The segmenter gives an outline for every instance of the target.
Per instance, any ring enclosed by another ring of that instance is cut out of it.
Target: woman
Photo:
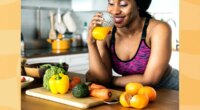
[[[170,59],[171,53],[171,31],[170,27],[167,23],[156,20],[151,17],[146,11],[150,5],[151,0],[108,0],[108,5],[107,10],[114,18],[115,25],[112,30],[112,33],[108,35],[106,39],[102,41],[95,41],[92,36],[92,30],[98,25],[102,24],[103,19],[101,13],[97,13],[93,18],[90,24],[89,29],[88,39],[89,59],[89,66],[90,68],[86,76],[86,80],[94,82],[105,85],[113,84],[115,86],[124,87],[127,83],[132,82],[137,82],[141,83],[145,85],[153,86],[159,88],[167,88],[177,90],[179,90],[178,71],[174,69],[168,64]],[[123,75],[120,77],[116,77],[112,76],[112,68],[117,73]]]

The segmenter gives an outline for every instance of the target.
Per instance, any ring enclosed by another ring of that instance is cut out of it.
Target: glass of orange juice
[[[104,12],[102,13],[103,15],[102,14],[103,19],[104,19],[102,24],[98,26],[97,26],[93,29],[92,34],[93,38],[97,40],[104,40],[109,32],[111,31],[114,24],[113,18],[108,12]]]

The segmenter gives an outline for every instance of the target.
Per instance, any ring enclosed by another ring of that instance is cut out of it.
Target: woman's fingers
[[[97,26],[102,24],[103,22],[102,13],[96,13],[93,17],[91,22],[90,23],[89,27],[89,31],[91,31]]]
[[[93,23],[91,24],[101,25],[102,23],[103,22],[99,20],[95,20],[91,22]]]
[[[99,12],[95,14],[92,19],[89,25],[88,36],[88,43],[91,42],[93,42],[94,39],[92,37],[92,32],[95,27],[102,24],[103,22],[102,13]]]
[[[103,18],[100,16],[95,15],[92,20],[91,23],[90,27],[91,26],[95,26],[100,25],[103,23]]]

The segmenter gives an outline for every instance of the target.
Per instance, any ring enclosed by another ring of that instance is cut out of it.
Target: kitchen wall
[[[166,22],[171,26],[172,32],[172,46],[173,50],[178,50],[179,48],[179,0],[152,0],[152,2],[150,8],[147,10],[157,19],[162,20]]]
[[[25,43],[25,48],[28,49],[43,48],[47,48],[51,46],[50,44],[46,42],[47,37],[48,38],[50,27],[50,22],[49,11],[51,11],[55,13],[56,15],[57,9],[57,8],[61,8],[61,12],[62,16],[69,11],[73,12],[72,13],[72,16],[76,23],[77,28],[77,32],[79,33],[82,31],[84,22],[90,23],[89,22],[96,11],[73,11],[71,5],[72,7],[72,1],[70,0],[22,0],[21,10],[22,8],[21,15],[21,21],[22,23],[21,28]]]
[[[69,0],[22,0],[21,5],[22,6],[21,9],[21,20],[21,28],[25,43],[25,47],[26,49],[39,48],[43,48],[50,47],[50,44],[46,42],[46,38],[48,37],[48,33],[50,28],[50,21],[48,13],[49,13],[49,10],[55,11],[56,13],[56,8],[58,8],[59,7],[65,9],[62,11],[65,11],[69,9],[71,9],[71,1]],[[43,8],[46,7],[52,8],[53,9]]]

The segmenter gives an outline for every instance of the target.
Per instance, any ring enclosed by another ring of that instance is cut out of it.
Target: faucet
[[[166,20],[167,23],[173,25],[174,25],[175,29],[177,27],[176,23],[174,19],[170,18],[171,19]],[[177,38],[176,38],[174,42],[175,44],[175,48],[174,46],[175,50],[177,50],[178,52],[179,48],[179,42]]]
[[[171,18],[165,21],[168,23],[171,21],[174,25],[176,28],[176,23],[174,19]]]

